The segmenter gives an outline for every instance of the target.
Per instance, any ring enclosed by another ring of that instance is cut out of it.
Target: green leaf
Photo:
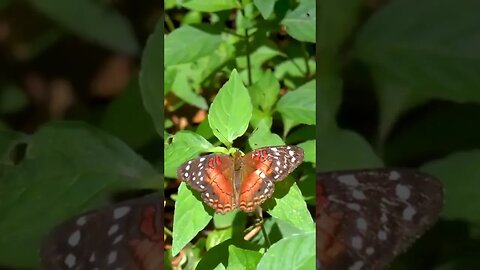
[[[287,237],[273,244],[269,250],[263,256],[258,265],[257,269],[268,270],[270,269],[275,270],[310,270],[315,269],[316,265],[315,232],[313,231],[306,233]]]
[[[175,204],[173,231],[172,254],[175,257],[180,251],[184,247],[202,230],[208,225],[212,217],[206,210],[201,200],[197,199],[193,194],[191,190],[187,188],[186,183],[181,183],[180,187],[179,187],[177,200]]]
[[[165,38],[165,44],[164,53],[165,57],[164,62],[165,67],[192,62],[200,58],[208,55],[214,52],[219,46],[221,42],[221,35],[212,31],[211,28],[200,26],[195,27],[190,25],[184,25],[170,33]],[[163,69],[160,69],[156,72],[159,72]],[[192,46],[193,43],[196,46]]]
[[[158,136],[151,122],[151,120],[142,103],[142,99],[140,91],[139,84],[137,79],[133,79],[129,83],[120,96],[113,101],[107,108],[100,122],[102,129],[119,138],[125,142],[134,149],[140,148]],[[135,121],[130,121],[126,125],[125,120],[130,118],[133,115],[135,115]]]
[[[297,145],[300,147],[303,149],[304,149],[304,162],[312,162],[314,165],[316,162],[316,140],[310,140]]]
[[[163,137],[164,111],[162,89],[163,85],[162,78],[159,74],[163,69],[162,58],[162,53],[161,49],[163,45],[163,20],[158,20],[154,33],[148,38],[146,46],[142,56],[141,68],[139,82],[144,106],[146,110],[152,118],[156,130],[159,135]]]
[[[320,49],[320,52],[335,55],[340,48],[344,41],[350,34],[353,28],[358,21],[357,19],[361,10],[363,2],[359,0],[324,0],[319,2],[320,3],[319,12],[319,40],[318,44]]]
[[[184,162],[191,159],[195,158],[199,154],[207,151],[214,146],[204,138],[197,134],[189,131],[181,131],[177,132],[173,138],[172,143],[165,146],[164,159],[164,172],[166,177],[175,178],[177,168]]]
[[[237,4],[238,2],[234,0],[211,0],[207,1],[201,0],[187,0],[182,3],[183,8],[184,7],[193,10],[197,11],[206,12],[215,12],[223,10],[229,10],[233,9],[242,8]]]
[[[253,0],[254,3],[257,8],[260,12],[263,18],[266,19],[271,15],[274,9],[275,3],[279,0]]]
[[[477,195],[480,188],[480,183],[478,180],[480,176],[480,168],[478,165],[480,161],[480,150],[474,150],[467,152],[458,152],[439,160],[430,161],[422,166],[421,170],[431,174],[441,180],[444,185],[445,193],[445,204],[442,215],[446,218],[452,220],[463,220],[474,223],[480,223],[480,214],[478,210],[480,206],[480,197]]]
[[[250,87],[249,91],[252,101],[253,105],[258,108],[265,112],[270,112],[273,106],[277,100],[279,94],[280,84],[278,80],[274,76],[272,72],[269,70],[264,74],[263,74],[257,82]]]
[[[115,193],[144,189],[160,189],[162,185],[161,177],[150,165],[119,140],[85,124],[70,122],[55,122],[44,126],[29,138],[25,160],[7,172],[0,180],[0,213],[2,217],[0,225],[0,264],[17,269],[38,269],[38,248],[43,237],[55,226],[72,216],[110,202],[109,200]],[[31,225],[34,220],[35,226]]]
[[[327,131],[330,129],[335,129],[337,124],[336,123],[336,116],[341,103],[342,95],[342,80],[337,72],[328,63],[322,62],[323,71],[320,75],[319,82],[319,91],[316,93],[320,96],[318,99],[320,103],[318,107],[317,116],[317,124],[319,129]]]
[[[310,42],[315,43],[316,41],[316,0],[306,0],[301,2],[299,6],[294,10],[288,13],[284,19],[282,20],[282,24],[284,24],[289,35],[296,39],[300,41]]]
[[[303,231],[311,231],[315,230],[315,225],[304,200],[301,192],[296,183],[290,186],[291,181],[287,179],[275,185],[276,190],[272,198],[275,206],[267,211],[272,216],[285,222]],[[272,201],[264,203],[266,207],[272,206]],[[279,194],[286,194],[282,197],[278,198]]]
[[[367,141],[362,137],[356,133],[348,130],[330,130],[332,131],[319,133],[317,142],[319,153],[316,162],[320,171],[344,170],[349,169],[359,169],[380,167],[384,166],[381,160],[375,153]]]
[[[228,270],[246,270],[255,269],[262,256],[262,254],[256,251],[244,249],[239,248],[232,245],[229,247]]]
[[[206,250],[208,250],[217,245],[231,238],[232,236],[232,227],[229,227],[229,228],[213,230],[207,237],[206,244]]]
[[[316,97],[315,99],[316,91],[316,84],[314,79],[294,91],[290,91],[281,98],[280,99],[277,104],[277,110],[283,115],[287,118],[294,120],[299,123],[307,124],[311,125],[315,125]]]
[[[211,105],[208,117],[209,123],[212,130],[216,137],[223,143],[230,147],[234,139],[244,134],[248,127],[249,122],[252,115],[252,106],[249,94],[242,82],[236,70],[233,70],[229,79],[220,90],[218,94]]]
[[[256,149],[262,147],[268,146],[285,145],[285,144],[279,135],[272,133],[271,133],[270,129],[267,125],[265,120],[261,120],[257,128],[248,139],[249,144],[252,149]]]
[[[172,91],[176,96],[180,98],[184,101],[198,108],[203,109],[209,109],[205,99],[201,96],[194,92],[189,83],[188,77],[188,69],[180,69],[177,73],[174,81],[172,87]]]
[[[480,7],[480,1],[431,0],[419,1],[407,0],[409,1],[391,1],[378,12],[373,15],[365,25],[358,36],[355,51],[356,56],[370,67],[375,79],[387,79],[389,83],[396,82],[399,88],[412,89],[413,93],[432,98],[444,99],[457,102],[480,101],[480,52],[477,48],[480,44],[479,34],[480,24],[477,11]]]
[[[31,0],[28,2],[41,12],[67,29],[80,36],[97,43],[105,48],[134,55],[138,54],[139,46],[130,22],[117,11],[102,4],[102,1],[80,0],[72,2],[68,1],[48,0]]]

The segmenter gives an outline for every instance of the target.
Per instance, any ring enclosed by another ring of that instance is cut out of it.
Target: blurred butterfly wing
[[[323,269],[330,270],[353,269],[351,270],[368,269],[373,270],[385,268],[398,254],[404,250],[429,227],[433,225],[439,216],[443,203],[443,188],[439,181],[431,176],[412,169],[372,169],[366,170],[346,171],[318,174],[317,182],[317,253]]]
[[[73,218],[54,229],[46,238],[42,244],[40,252],[41,261],[45,269],[52,270],[88,270],[97,269],[112,270],[116,269],[133,270],[154,270],[163,268],[163,201],[160,196],[149,196],[127,201],[117,204]]]

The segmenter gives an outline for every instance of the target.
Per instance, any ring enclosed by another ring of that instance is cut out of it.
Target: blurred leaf
[[[197,134],[189,131],[181,131],[177,132],[173,138],[172,143],[165,146],[164,159],[164,169],[165,177],[176,178],[176,171],[179,166],[184,162],[191,159],[195,158],[199,154],[205,152],[212,147],[211,143],[204,138]]]
[[[102,1],[80,0],[72,2],[68,1],[48,0],[30,0],[29,2],[39,11],[69,30],[76,34],[93,41],[109,49],[133,55],[138,54],[139,46],[131,25],[129,21],[113,8],[102,5]]]
[[[188,189],[185,183],[181,183],[178,192],[178,197],[175,205],[173,231],[172,255],[176,256],[180,251],[184,247],[209,223],[212,217],[205,209],[201,201],[194,196],[190,189]]]
[[[176,68],[169,67],[164,70],[164,97],[172,88],[172,86],[176,78],[176,76],[178,69]]]
[[[310,74],[314,74],[316,69],[316,63],[314,60],[310,59],[306,62],[304,58],[297,57],[297,58],[290,59],[277,64],[274,73],[275,77],[280,81],[284,81],[285,85],[289,88],[293,89],[299,87],[294,79],[302,79],[302,83],[305,80],[307,72],[307,62],[308,64],[308,69]]]
[[[480,102],[480,52],[478,48],[480,44],[480,22],[477,11],[480,7],[480,1],[431,0],[421,1],[408,0],[404,1],[391,1],[383,8],[372,16],[359,34],[355,50],[356,55],[371,68],[375,78],[381,80],[388,80],[388,84],[397,83],[396,91],[403,88],[410,89],[415,93],[425,97],[445,99],[450,101],[463,102],[471,101]],[[382,87],[379,91],[386,91]]]
[[[316,91],[316,80],[311,81],[306,83],[294,91],[290,91],[282,97],[280,99],[277,104],[277,109],[281,114],[290,119],[294,120],[299,123],[313,125],[315,124],[316,98],[315,99]]]
[[[317,116],[317,123],[319,130],[324,130],[335,129],[337,125],[336,122],[336,118],[342,99],[342,89],[343,83],[341,78],[335,67],[331,67],[333,63],[324,60],[321,63],[322,67],[322,71],[319,76],[319,89],[316,94],[320,95],[318,99],[320,103],[318,107]]]
[[[422,166],[421,170],[429,173],[441,180],[445,187],[445,204],[442,215],[446,218],[451,220],[460,219],[475,223],[480,223],[480,214],[478,210],[480,206],[480,197],[477,195],[480,188],[480,183],[478,180],[480,177],[480,151],[476,150],[467,152],[461,152],[455,153],[442,159],[430,161]]]
[[[300,41],[316,43],[316,0],[303,0],[300,4],[296,9],[288,13],[282,22],[286,27],[288,34],[294,38]]]
[[[242,249],[232,245],[228,247],[229,251],[228,266],[228,270],[244,270],[255,269],[262,256],[262,254],[257,251]]]
[[[239,212],[239,210],[235,210],[224,214],[218,214],[216,213],[213,218],[215,228],[220,229],[226,228],[232,226],[233,223],[236,217]]]
[[[257,128],[248,139],[249,144],[252,149],[255,149],[267,146],[270,146],[285,145],[285,144],[279,135],[272,133],[271,133],[270,129],[267,125],[265,120],[264,120],[259,123]]]
[[[359,0],[324,0],[319,2],[320,5],[319,10],[319,25],[320,27],[318,31],[319,36],[318,43],[321,53],[335,55],[344,41],[351,32],[357,22],[357,18],[359,15],[363,2]]]
[[[261,39],[262,44],[250,53],[250,68],[260,67],[267,61],[277,56],[285,56],[277,47],[273,41],[265,39]],[[237,64],[237,68],[248,68],[247,62],[247,58],[245,55],[241,55],[236,58]]]
[[[316,161],[319,171],[327,171],[353,169],[360,169],[382,167],[383,162],[375,153],[367,141],[362,137],[356,133],[348,130],[331,130],[328,132],[323,132],[317,135],[318,153],[318,158]]]
[[[238,74],[236,70],[233,70],[228,81],[222,86],[210,107],[208,118],[210,126],[213,132],[218,139],[227,146],[231,146],[234,139],[244,134],[248,127],[249,122],[252,115],[252,106],[249,94]]]
[[[185,0],[182,4],[183,7],[193,10],[204,12],[215,12],[223,10],[229,10],[233,9],[242,8],[237,4],[238,2],[234,0],[211,0],[207,1],[201,0]]]
[[[295,235],[284,238],[271,246],[269,250],[263,256],[258,265],[257,269],[268,270],[270,269],[275,270],[310,270],[315,269],[316,265],[315,232],[312,231],[307,233]]]
[[[43,236],[57,224],[71,216],[106,203],[114,193],[128,190],[161,188],[161,182],[156,171],[145,161],[119,140],[87,125],[73,122],[54,122],[43,127],[31,137],[25,159],[0,179],[0,214],[2,218],[0,222],[0,264],[19,269],[23,268],[38,269],[38,247]],[[33,227],[32,220],[36,221]]]
[[[184,25],[170,33],[165,38],[165,42],[164,53],[165,57],[164,62],[165,67],[180,64],[192,62],[215,51],[219,46],[221,41],[221,37],[219,33],[214,33],[206,27]],[[195,47],[191,45],[195,43]],[[163,70],[161,68],[157,71]]]
[[[146,46],[142,56],[141,68],[139,82],[144,106],[146,110],[152,118],[157,132],[160,136],[163,136],[164,112],[162,89],[164,86],[160,72],[164,71],[162,60],[162,53],[161,49],[163,45],[163,20],[158,20],[154,33],[148,38]]]
[[[253,0],[253,2],[257,8],[260,12],[263,18],[266,19],[271,15],[274,9],[275,3],[279,0]]]
[[[314,165],[316,161],[316,141],[314,140],[310,140],[297,145],[300,147],[303,149],[304,149],[304,162],[312,162]]]
[[[158,135],[153,127],[151,120],[144,107],[143,107],[139,85],[137,80],[133,78],[124,90],[120,97],[116,98],[107,108],[101,120],[100,126],[106,131],[122,140],[134,149],[136,149],[147,144],[151,140],[157,137]],[[127,121],[133,114],[135,117],[135,121]]]
[[[14,113],[19,111],[25,107],[28,103],[28,99],[26,95],[20,87],[14,85],[5,86],[0,88],[0,113],[3,114]]]

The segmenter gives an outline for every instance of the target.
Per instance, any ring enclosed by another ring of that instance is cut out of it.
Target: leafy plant
[[[172,244],[166,264],[173,260],[176,266],[180,264],[185,269],[220,269],[224,268],[261,269],[279,269],[275,257],[286,256],[289,248],[296,249],[300,262],[296,266],[284,265],[285,269],[315,269],[315,253],[313,247],[315,241],[314,222],[305,202],[313,206],[315,202],[314,188],[315,182],[315,79],[315,64],[310,55],[314,53],[309,44],[302,41],[314,41],[315,26],[315,1],[307,1],[291,5],[287,2],[261,1],[251,3],[217,2],[188,1],[182,4],[186,10],[179,27],[175,28],[170,16],[174,16],[177,11],[173,9],[166,13],[166,25],[170,32],[165,38],[165,83],[166,114],[172,124],[165,136],[164,169],[166,180],[176,179],[176,170],[182,163],[208,152],[230,153],[237,147],[244,152],[264,146],[296,144],[305,149],[305,162],[297,171],[296,175],[276,184],[276,192],[265,205],[269,216],[264,219],[265,235],[259,232],[247,234],[245,230],[254,225],[251,215],[236,211],[223,215],[214,214],[212,209],[204,205],[196,192],[192,192],[184,183],[180,184],[177,194],[171,194],[175,204],[167,202],[174,211],[173,221],[166,221]],[[283,23],[291,37],[283,50],[274,43]],[[203,12],[209,12],[211,25],[199,23]],[[178,119],[187,118],[185,131]],[[232,23],[228,15],[232,8],[235,15]],[[233,30],[223,25],[234,24]],[[297,24],[314,26],[307,29]],[[201,115],[200,119],[194,119],[196,115]]]

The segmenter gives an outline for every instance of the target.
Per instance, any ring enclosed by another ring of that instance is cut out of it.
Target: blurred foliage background
[[[322,0],[319,6],[319,26],[318,37],[320,101],[318,108],[318,149],[317,164],[322,171],[383,166],[401,166],[416,167],[439,178],[445,186],[446,202],[440,222],[414,245],[408,252],[397,259],[390,269],[479,269],[480,238],[478,233],[480,208],[480,134],[479,124],[480,105],[480,22],[477,11],[480,7],[480,1],[428,0],[424,1],[402,0],[381,1],[371,0]]]
[[[145,71],[144,81],[154,82],[153,77],[160,77],[161,68],[153,71],[142,67],[142,54],[148,38],[158,28],[163,7],[161,2],[152,0],[126,1],[79,0],[75,1],[47,0],[0,0],[0,269],[38,269],[38,250],[41,239],[54,226],[70,217],[105,204],[135,196],[131,191],[161,189],[160,173],[163,160],[162,140],[143,104],[139,78],[140,70]],[[161,64],[161,58],[148,53],[145,57]],[[161,86],[152,83],[148,86],[161,92]],[[150,50],[161,52],[161,46]]]

